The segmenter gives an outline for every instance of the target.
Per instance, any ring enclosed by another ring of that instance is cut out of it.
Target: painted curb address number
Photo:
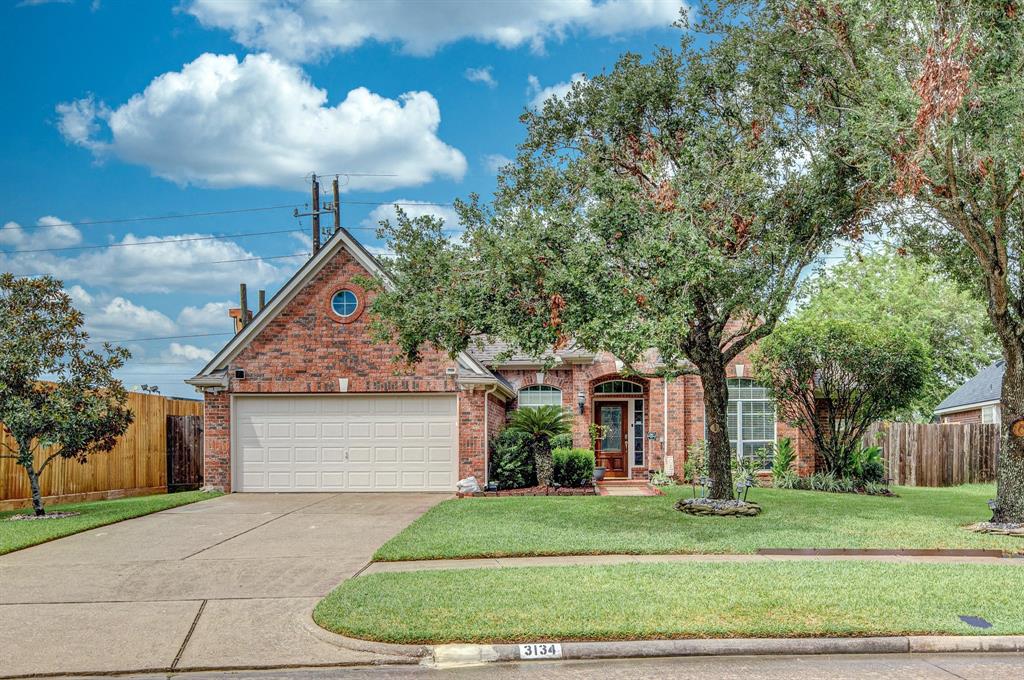
[[[519,659],[562,659],[562,654],[561,645],[556,643],[533,643],[519,645]]]

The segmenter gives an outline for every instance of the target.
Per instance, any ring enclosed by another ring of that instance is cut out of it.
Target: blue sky
[[[240,280],[273,294],[302,261],[301,257],[225,262],[229,260],[292,255],[305,251],[309,221],[292,218],[292,208],[308,201],[307,173],[364,172],[395,177],[347,177],[342,199],[342,223],[371,248],[378,246],[372,227],[394,201],[448,203],[473,191],[489,197],[501,159],[513,156],[524,131],[517,117],[535,101],[564,90],[575,75],[600,73],[627,49],[648,55],[656,44],[675,45],[679,0],[541,0],[517,2],[467,2],[451,0],[304,3],[297,0],[188,0],[170,3],[105,0],[53,1],[4,2],[0,27],[5,105],[0,110],[4,133],[0,158],[0,270],[60,276],[84,313],[93,338],[125,341],[135,356],[121,375],[128,385],[157,384],[165,394],[196,396],[181,380],[192,375],[230,336],[226,309],[236,298]],[[159,220],[109,221],[207,211],[235,210],[287,205],[266,211]],[[444,206],[409,206],[409,210],[451,214]],[[219,239],[205,237],[266,231],[289,232]],[[127,245],[156,239],[194,239],[154,245]]]

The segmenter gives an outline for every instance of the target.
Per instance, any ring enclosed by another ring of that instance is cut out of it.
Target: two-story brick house
[[[370,294],[356,283],[367,274],[386,278],[375,259],[343,229],[310,258],[256,316],[189,382],[205,396],[205,480],[208,485],[234,491],[453,491],[457,480],[471,475],[486,481],[488,440],[503,427],[508,410],[555,403],[573,411],[575,444],[588,447],[590,424],[602,424],[604,436],[597,444],[598,463],[605,466],[609,477],[645,477],[652,469],[680,473],[688,446],[705,438],[700,378],[689,374],[675,379],[627,377],[614,356],[575,349],[557,353],[548,369],[532,358],[510,355],[502,345],[485,345],[453,358],[431,351],[413,368],[396,363],[397,348],[374,342],[368,331]],[[769,393],[751,380],[749,358],[743,354],[729,365],[730,430],[735,446],[749,454],[786,436],[796,444],[800,472],[813,472],[814,457],[809,445],[791,428],[777,419]]]

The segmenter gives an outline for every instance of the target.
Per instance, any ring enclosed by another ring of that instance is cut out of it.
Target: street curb
[[[988,652],[993,653],[1024,652],[1024,635],[1011,636],[910,636],[807,638],[745,638],[559,642],[562,660],[585,660],[665,657],[789,655],[944,653]],[[434,667],[452,667],[501,662],[522,661],[519,644],[470,644],[412,645],[379,642],[353,638],[330,632],[320,627],[310,616],[305,619],[307,627],[314,636],[323,641],[346,649],[405,659],[406,663],[420,662]],[[551,644],[556,641],[545,641],[537,643]]]
[[[328,631],[317,624],[314,619],[311,611],[308,616],[303,618],[303,623],[308,632],[319,640],[338,647],[350,650],[376,654],[389,657],[394,657],[401,662],[409,663],[418,661],[431,655],[432,647],[427,645],[414,645],[387,643],[348,637]]]

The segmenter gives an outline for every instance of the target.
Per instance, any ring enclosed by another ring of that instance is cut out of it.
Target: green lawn
[[[193,491],[81,503],[46,506],[47,512],[72,511],[82,513],[77,516],[68,518],[31,521],[7,521],[8,517],[14,514],[31,514],[31,509],[0,512],[0,555],[101,526],[179,506],[216,497],[221,493]]]
[[[474,498],[450,500],[436,506],[379,549],[374,559],[384,561],[418,559],[575,554],[755,553],[759,548],[982,548],[1024,553],[1023,538],[974,534],[961,527],[991,517],[985,501],[995,495],[994,485],[972,485],[950,488],[895,488],[898,498],[769,489],[752,489],[749,498],[763,504],[763,513],[755,518],[695,518],[674,510],[673,503],[681,496],[690,496],[690,487],[672,487],[664,497],[562,497]]]
[[[505,642],[553,640],[748,637],[858,636],[917,634],[1024,634],[1024,598],[1020,597],[1024,566],[901,564],[860,561],[790,561],[755,563],[670,563],[427,571],[366,575],[343,583],[317,606],[313,618],[324,628],[353,637],[398,643]],[[993,627],[979,630],[959,621],[959,615],[983,616]]]

